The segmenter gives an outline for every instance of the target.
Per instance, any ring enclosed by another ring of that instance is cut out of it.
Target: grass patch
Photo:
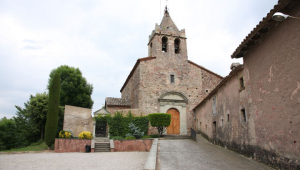
[[[1,152],[15,152],[30,151],[42,151],[47,149],[49,147],[44,143],[46,142],[42,142],[41,144],[33,146],[29,146],[22,148],[16,149],[6,150],[0,151]]]

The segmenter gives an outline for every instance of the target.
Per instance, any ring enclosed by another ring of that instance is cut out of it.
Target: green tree
[[[47,114],[48,106],[48,94],[44,93],[38,93],[34,96],[31,95],[28,110],[30,124],[32,127],[32,133],[36,134],[40,134],[40,139],[43,139],[43,136],[45,128]]]
[[[58,118],[59,110],[60,90],[60,74],[58,73],[56,73],[53,78],[53,80],[49,88],[49,97],[48,108],[46,124],[45,131],[45,142],[48,146],[48,149],[50,149],[50,146],[55,143],[54,142],[57,132],[58,122],[59,116]]]
[[[153,113],[148,115],[149,120],[152,127],[156,127],[158,130],[160,136],[162,136],[165,131],[166,131],[166,127],[168,127],[170,125],[171,121],[171,116],[170,114],[162,113]]]
[[[92,84],[87,83],[86,79],[83,77],[81,72],[78,68],[70,67],[66,65],[63,65],[51,71],[49,78],[48,84],[48,88],[50,91],[50,85],[52,84],[55,73],[59,73],[60,75],[60,82],[61,86],[60,97],[60,106],[70,105],[75,106],[88,108],[92,108],[94,102],[91,98],[92,92],[93,92],[93,88]]]
[[[17,146],[17,142],[16,127],[15,123],[13,119],[8,119],[5,117],[1,119],[0,120],[0,150],[8,150]]]

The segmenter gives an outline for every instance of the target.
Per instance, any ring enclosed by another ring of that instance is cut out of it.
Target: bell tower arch
[[[186,40],[185,31],[184,29],[180,30],[177,27],[173,21],[168,11],[167,6],[165,9],[164,16],[160,24],[161,25],[156,24],[155,29],[151,32],[153,33],[149,36],[148,49],[148,56],[150,56],[162,59],[167,58],[172,57],[176,57],[179,59],[187,60],[187,53]]]

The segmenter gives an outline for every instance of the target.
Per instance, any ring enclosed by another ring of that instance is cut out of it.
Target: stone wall
[[[128,115],[128,114],[130,111],[132,115],[135,116],[141,116],[142,114],[142,112],[138,109],[122,109],[120,110],[114,110],[114,113],[113,113],[111,113],[112,117],[116,112],[119,112],[123,114],[124,115]]]
[[[291,169],[297,165],[296,169],[300,169],[300,113],[300,69],[299,65],[300,61],[300,43],[299,39],[300,33],[299,20],[287,20],[280,23],[268,33],[259,45],[256,46],[244,56],[244,61],[245,69],[244,73],[248,79],[247,83],[250,88],[251,98],[249,102],[253,108],[247,112],[254,117],[256,141],[256,149],[260,151],[255,156],[265,161],[279,166],[283,169]],[[299,17],[300,6],[298,3],[289,14],[290,15]]]
[[[126,84],[122,90],[122,93],[121,97],[125,99],[127,99],[131,101],[131,108],[138,108],[139,98],[138,99],[139,94],[140,78],[140,68],[138,62],[137,65],[135,65],[132,71],[128,77],[128,78],[125,83]]]
[[[284,169],[300,169],[300,151],[299,147],[300,135],[300,118],[299,114],[300,96],[300,70],[299,63],[300,45],[299,41],[300,31],[299,22],[296,20],[286,20],[275,25],[273,29],[269,30],[268,34],[243,57],[244,61],[244,69],[236,74],[218,89],[216,94],[212,96],[198,107],[195,111],[197,119],[197,129],[207,138],[211,141],[251,157],[262,162]],[[300,4],[291,11],[290,15],[299,16]],[[213,97],[216,96],[216,115],[213,115]],[[241,88],[240,80],[243,76],[245,88]],[[229,121],[227,121],[227,115],[229,115]]]
[[[117,111],[119,111],[131,109],[131,107],[129,106],[106,106],[106,110],[112,114],[113,114]]]
[[[114,140],[114,152],[138,151],[143,152],[149,152],[151,148],[153,141],[153,139],[141,139],[139,140]]]
[[[78,137],[81,132],[86,131],[93,133],[94,126],[93,125],[93,120],[91,114],[92,110],[91,109],[78,107],[73,106],[65,105],[64,120],[63,126],[63,130],[70,131],[76,136]]]
[[[91,145],[91,140],[77,139],[64,139],[56,138],[55,141],[55,147],[54,151],[58,153],[67,152],[86,152],[86,150],[85,146],[87,145]]]

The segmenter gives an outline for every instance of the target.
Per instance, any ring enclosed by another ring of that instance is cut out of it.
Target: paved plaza
[[[256,161],[224,148],[210,143],[203,138],[197,142],[189,139],[181,140],[159,140],[158,145],[158,154],[157,169],[162,170],[184,170],[182,169],[191,170],[271,170],[272,168],[263,164],[256,162]]]
[[[149,152],[100,152],[98,153],[35,153],[13,154],[4,154],[0,155],[0,169],[3,170],[41,170],[54,170],[82,170],[86,169],[93,170],[117,170],[139,170],[143,169],[146,160]]]

